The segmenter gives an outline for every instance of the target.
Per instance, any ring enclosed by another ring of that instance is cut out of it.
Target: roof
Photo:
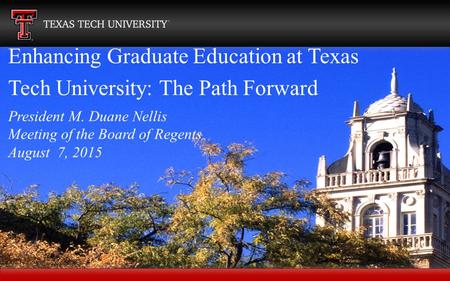
[[[391,93],[383,98],[371,104],[367,109],[364,114],[365,116],[378,114],[381,113],[395,113],[404,112],[408,111],[408,100],[401,96],[396,93]],[[416,103],[412,102],[409,110],[410,112],[423,113],[423,109]]]
[[[337,174],[346,172],[347,167],[348,155],[345,155],[345,156],[338,160],[334,162],[329,166],[328,165],[327,172],[329,174]]]
[[[424,113],[420,106],[413,102],[411,93],[408,96],[408,98],[404,98],[398,94],[398,88],[397,71],[393,67],[391,82],[391,89],[390,94],[379,100],[371,104],[367,109],[363,115],[366,116],[381,114],[386,113],[396,113],[410,111],[408,112]]]

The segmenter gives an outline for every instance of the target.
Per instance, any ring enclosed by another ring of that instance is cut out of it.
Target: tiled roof
[[[407,112],[407,99],[401,96],[396,93],[391,93],[383,98],[371,104],[367,109],[364,114],[366,116],[370,115],[374,115],[382,113],[390,113]],[[413,102],[410,111],[420,113],[424,113],[420,106]]]

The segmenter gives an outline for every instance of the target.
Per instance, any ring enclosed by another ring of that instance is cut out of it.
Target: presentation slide
[[[390,276],[401,279],[446,278],[450,276],[450,142],[449,94],[450,90],[450,6],[396,6],[208,5],[94,4],[57,4],[22,1],[0,4],[0,280],[61,280],[65,279],[112,280],[164,278],[264,280],[309,278],[378,279]]]

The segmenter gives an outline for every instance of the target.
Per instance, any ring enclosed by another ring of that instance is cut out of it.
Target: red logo
[[[29,27],[37,17],[37,10],[33,9],[13,9],[15,10],[11,10],[11,19],[14,20],[16,25],[19,25],[19,31],[17,34],[17,39],[20,40],[31,40],[31,32]]]

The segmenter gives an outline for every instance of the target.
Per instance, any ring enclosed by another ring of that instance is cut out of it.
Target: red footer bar
[[[215,281],[237,281],[241,280],[252,281],[263,281],[267,280],[284,281],[312,281],[316,280],[335,281],[343,280],[373,281],[402,280],[412,281],[416,280],[421,281],[443,280],[450,280],[450,269],[401,269],[397,270],[389,269],[276,269],[238,269],[234,270],[214,269],[148,269],[142,270],[138,269],[126,270],[121,269],[95,270],[86,269],[82,270],[49,270],[45,269],[31,270],[22,270],[0,269],[0,281],[17,281],[21,280],[34,281],[44,280],[49,281],[88,281],[92,280],[97,281],[101,280],[116,281],[146,281],[153,280],[164,281],[169,280],[186,281],[193,280],[198,281],[202,280]]]

